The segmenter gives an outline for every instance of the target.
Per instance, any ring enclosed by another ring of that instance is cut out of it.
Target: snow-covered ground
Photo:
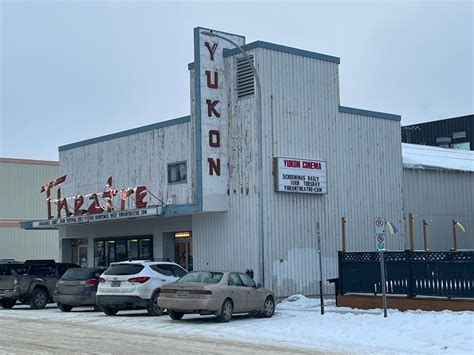
[[[301,295],[295,295],[280,303],[273,318],[269,319],[258,319],[247,316],[235,316],[230,323],[216,323],[213,317],[204,317],[186,314],[182,321],[172,321],[168,316],[156,317],[148,317],[143,311],[129,312],[119,312],[117,316],[108,316],[99,312],[92,312],[85,308],[78,308],[69,313],[64,313],[52,305],[45,310],[32,310],[27,306],[17,306],[11,310],[0,309],[0,318],[41,319],[88,324],[109,329],[124,329],[143,332],[158,332],[171,335],[216,338],[223,340],[240,341],[279,345],[290,347],[349,353],[430,353],[472,354],[474,347],[474,312],[432,312],[416,311],[400,312],[396,310],[389,310],[388,317],[384,319],[382,310],[364,310],[336,307],[334,300],[326,300],[325,315],[320,315],[319,300],[305,298]]]

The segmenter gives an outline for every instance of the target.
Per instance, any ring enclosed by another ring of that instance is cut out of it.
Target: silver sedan
[[[209,271],[195,271],[184,276],[176,282],[162,287],[158,299],[158,305],[166,309],[170,317],[174,320],[180,320],[185,313],[197,313],[203,315],[215,314],[219,322],[229,322],[233,314],[244,313],[251,313],[259,317],[272,317],[275,309],[275,296],[270,290],[263,288],[247,275],[239,272]]]

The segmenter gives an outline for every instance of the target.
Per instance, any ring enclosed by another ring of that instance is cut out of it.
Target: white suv
[[[156,262],[144,260],[142,261],[132,261],[112,263],[99,279],[99,284],[96,296],[98,304],[106,315],[114,315],[120,310],[143,309],[147,309],[149,315],[159,315],[163,314],[163,309],[159,307],[157,302],[160,289],[163,285],[174,282],[179,278],[185,275],[187,271],[177,264],[169,262]]]

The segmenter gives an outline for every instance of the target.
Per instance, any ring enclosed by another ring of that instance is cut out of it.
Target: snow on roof
[[[439,148],[439,147],[419,145],[402,143],[403,168],[407,168],[422,169],[426,168],[431,169],[438,169],[457,170],[474,172],[474,151],[461,150],[457,149]]]

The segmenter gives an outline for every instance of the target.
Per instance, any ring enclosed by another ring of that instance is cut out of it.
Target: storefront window
[[[151,247],[151,240],[149,239],[141,239],[140,242],[140,254],[139,258],[147,259],[151,259],[152,254]]]
[[[95,266],[107,266],[114,262],[136,259],[147,260],[152,260],[153,254],[152,238],[143,236],[144,237],[134,237],[126,238],[128,237],[113,238],[102,240],[96,240],[94,244],[94,254]]]
[[[138,251],[138,239],[131,239],[133,240],[128,240],[128,257],[131,259],[137,259],[139,254]]]

